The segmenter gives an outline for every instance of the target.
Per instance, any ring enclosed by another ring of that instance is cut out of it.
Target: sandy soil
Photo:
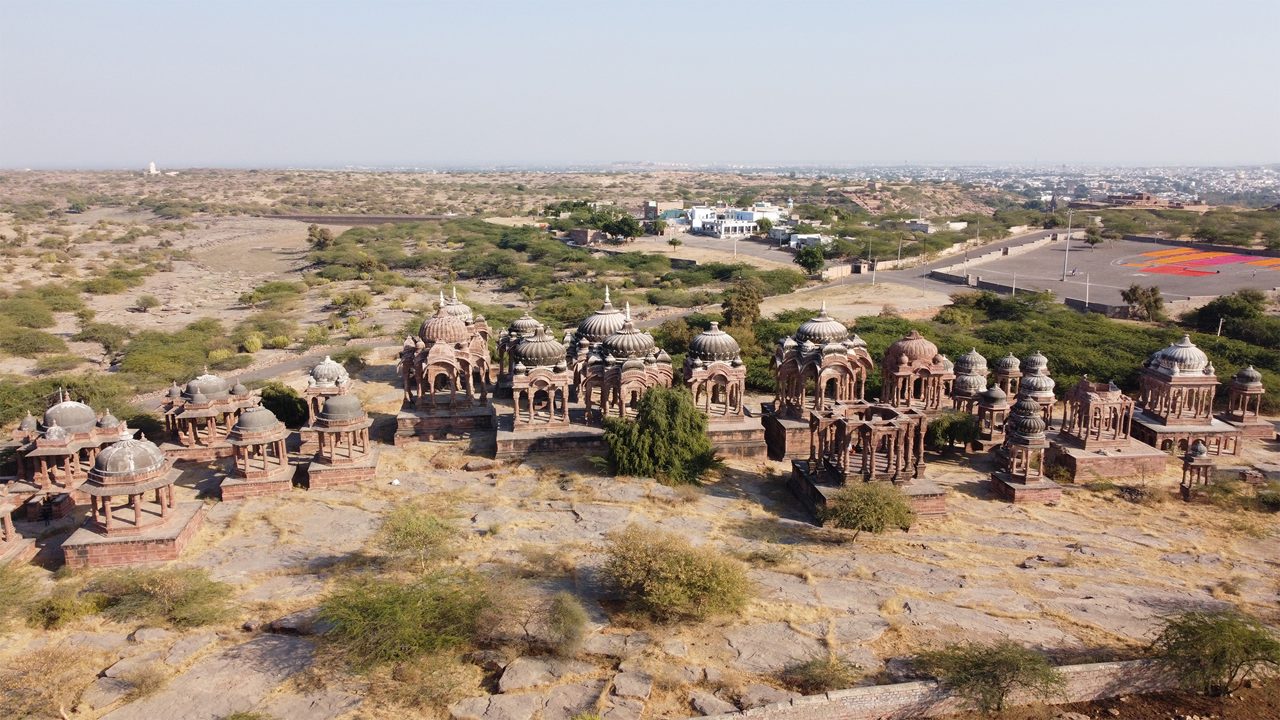
[[[917,289],[892,283],[878,283],[873,286],[868,284],[827,286],[804,289],[788,295],[767,298],[761,305],[762,314],[769,315],[780,311],[802,307],[817,309],[825,300],[828,313],[837,318],[851,318],[878,315],[888,309],[908,317],[930,317],[939,308],[950,303],[950,297],[943,293]]]

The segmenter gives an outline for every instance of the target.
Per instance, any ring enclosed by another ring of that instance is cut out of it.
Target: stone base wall
[[[841,720],[904,720],[957,714],[967,709],[964,702],[930,680],[832,691],[821,695],[808,696],[756,708],[749,711],[712,716],[703,720]],[[1065,680],[1064,692],[1052,700],[1056,703],[1088,702],[1111,697],[1164,691],[1177,687],[1176,681],[1160,672],[1147,661],[1128,661],[1058,667]],[[1035,698],[1015,694],[1009,705],[1034,703]]]
[[[1243,422],[1231,420],[1225,417],[1219,418],[1234,428],[1240,430],[1243,438],[1269,440],[1276,439],[1278,434],[1276,428],[1271,423],[1266,421],[1248,422]]]
[[[708,429],[708,436],[717,454],[727,458],[756,458],[766,454],[764,426],[752,423],[745,426],[740,422],[731,425],[718,427],[716,422],[710,422]],[[806,434],[806,456],[808,451]]]
[[[1087,482],[1097,479],[1113,479],[1133,477],[1152,477],[1162,474],[1169,460],[1168,455],[1136,440],[1128,447],[1133,452],[1125,454],[1100,455],[1075,448],[1057,441],[1052,442],[1045,455],[1046,467],[1060,466],[1066,470],[1072,482]]]
[[[217,459],[230,457],[234,456],[234,447],[225,441],[211,446],[185,446],[174,443],[162,443],[161,448],[165,454],[174,461],[211,462]]]
[[[202,525],[205,513],[205,503],[195,503],[200,506],[185,520],[185,524],[177,534],[152,531],[141,535],[79,543],[76,536],[89,530],[81,529],[64,543],[62,547],[66,566],[73,569],[106,567],[175,560]],[[174,512],[192,511],[179,506],[194,503],[181,503]],[[173,517],[174,522],[183,522],[179,517]]]
[[[53,519],[60,519],[70,515],[74,512],[75,504],[71,493],[61,493],[54,495],[53,510]],[[23,519],[29,522],[42,522],[44,509],[42,498],[37,497],[29,500],[22,505]]]
[[[808,459],[810,448],[809,429],[807,423],[796,420],[785,419],[772,414],[766,414],[762,419],[768,458],[772,460],[799,459]]]
[[[989,486],[993,493],[1002,500],[1016,504],[1040,503],[1045,504],[1057,504],[1061,499],[1061,487],[1056,483],[1048,480],[1025,483],[1014,481],[1001,473],[995,473],[990,477]]]
[[[495,442],[495,458],[501,460],[518,459],[530,454],[565,452],[595,455],[604,453],[603,432],[583,432],[575,433],[538,434],[534,433],[498,433]]]
[[[376,464],[339,466],[326,465],[321,463],[313,462],[308,465],[307,472],[307,486],[309,490],[315,490],[348,485],[374,479],[376,472]]]
[[[840,489],[840,485],[823,481],[820,475],[810,469],[808,460],[792,460],[792,474],[786,480],[788,489],[814,518],[818,518],[827,501],[827,495]],[[947,515],[946,502],[946,491],[941,486],[925,481],[914,481],[911,483],[898,486],[905,496],[913,511],[919,517],[941,517]]]
[[[393,441],[396,446],[423,441],[459,439],[469,437],[476,432],[492,432],[496,427],[496,414],[494,408],[490,407],[466,408],[461,409],[456,413],[431,413],[414,409],[405,409],[397,417],[397,428]]]
[[[39,549],[34,538],[18,536],[8,542],[0,542],[0,566],[10,564],[18,565],[27,563],[38,554]]]
[[[287,465],[287,471],[276,473],[272,476],[258,479],[226,478],[220,483],[220,494],[222,501],[233,501],[253,497],[259,497],[277,495],[289,492],[293,486],[293,479],[297,469],[294,465]]]
[[[918,517],[941,517],[947,514],[945,491],[937,486],[931,486],[938,490],[935,491],[928,487],[924,487],[915,492],[912,486],[902,488],[914,513]]]

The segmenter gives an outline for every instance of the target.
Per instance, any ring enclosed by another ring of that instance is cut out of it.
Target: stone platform
[[[793,460],[791,474],[787,481],[787,487],[815,518],[819,517],[821,510],[826,504],[829,497],[846,486],[825,478],[820,478],[817,473],[811,471],[808,460]],[[923,480],[914,481],[895,485],[906,497],[916,515],[921,518],[946,516],[947,512],[945,499],[946,491],[942,486]]]
[[[1217,418],[1230,426],[1240,430],[1242,438],[1253,439],[1272,440],[1277,439],[1278,433],[1276,427],[1270,422],[1265,420],[1261,420],[1254,422],[1242,422],[1224,417]]]
[[[768,458],[772,460],[799,459],[808,458],[810,451],[810,429],[807,421],[782,417],[772,413],[766,412],[761,419]]]
[[[204,445],[188,446],[168,441],[162,443],[158,446],[167,456],[175,462],[183,461],[200,462],[211,462],[217,459],[230,457],[234,456],[234,447],[228,442],[224,440],[212,445]]]
[[[396,446],[416,442],[465,438],[481,432],[490,433],[496,428],[496,412],[492,405],[459,408],[455,411],[418,409],[414,407],[404,407],[396,418],[397,427],[393,442]]]
[[[995,472],[990,477],[989,486],[993,493],[1002,500],[1016,504],[1032,503],[1057,504],[1061,498],[1061,487],[1056,483],[1047,479],[1022,483],[1013,480],[1011,476],[1003,472]]]
[[[373,479],[376,473],[379,450],[376,446],[371,446],[369,454],[365,458],[353,463],[332,465],[315,461],[310,462],[307,466],[307,489],[316,490],[353,484]]]
[[[174,505],[163,525],[147,529],[142,533],[119,536],[102,535],[82,526],[61,544],[66,566],[73,569],[106,567],[175,560],[203,523],[206,505],[202,502],[181,502]]]
[[[1164,472],[1169,455],[1147,444],[1131,438],[1124,444],[1118,447],[1089,450],[1084,449],[1076,438],[1066,435],[1058,434],[1050,443],[1045,455],[1046,467],[1059,466],[1065,468],[1073,482],[1086,482],[1094,480],[1133,477],[1155,477]]]
[[[1184,453],[1195,440],[1203,440],[1208,447],[1209,455],[1238,455],[1242,431],[1238,428],[1215,418],[1207,424],[1189,425],[1164,425],[1141,410],[1134,415],[1131,428],[1132,437],[1160,450],[1167,452]]]
[[[494,458],[501,460],[517,459],[535,453],[571,452],[600,455],[604,453],[603,428],[586,424],[583,413],[571,411],[570,418],[577,421],[570,424],[530,428],[514,429],[511,416],[507,414],[499,415],[494,445]],[[717,455],[728,458],[746,458],[759,457],[765,453],[764,430],[757,417],[745,417],[738,419],[709,421],[707,435]],[[808,440],[806,427],[806,454]]]
[[[222,479],[219,486],[220,494],[222,501],[232,501],[252,497],[258,497],[276,495],[289,492],[293,486],[293,480],[297,471],[297,466],[288,463],[281,471],[266,477],[248,479],[228,476]]]

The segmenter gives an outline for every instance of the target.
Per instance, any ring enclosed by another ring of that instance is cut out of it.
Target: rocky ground
[[[957,640],[1012,639],[1053,652],[1063,661],[1120,654],[1144,644],[1159,614],[1233,603],[1267,616],[1280,600],[1272,518],[1177,502],[1173,473],[1148,481],[1156,499],[1137,505],[1109,493],[1069,487],[1058,507],[1008,505],[991,499],[982,483],[987,466],[957,457],[934,459],[927,476],[948,488],[949,517],[923,522],[909,532],[857,537],[815,528],[782,486],[782,464],[733,462],[721,478],[689,494],[645,480],[601,477],[585,459],[569,464],[553,456],[505,466],[467,456],[461,447],[435,444],[384,449],[378,479],[366,486],[215,505],[180,563],[201,567],[235,587],[239,616],[231,626],[185,632],[146,630],[95,620],[58,632],[18,634],[2,650],[7,662],[36,648],[91,648],[99,659],[74,680],[87,688],[75,718],[216,718],[245,709],[281,718],[391,718],[397,711],[365,690],[363,682],[317,665],[308,613],[349,564],[358,561],[388,508],[411,498],[430,498],[468,532],[458,563],[481,569],[514,569],[546,588],[571,588],[589,602],[593,629],[580,659],[533,657],[495,660],[496,685],[475,686],[474,696],[451,705],[454,718],[567,720],[584,709],[600,708],[608,718],[679,717],[763,704],[792,696],[776,679],[780,669],[832,651],[859,665],[868,683],[899,677],[902,657],[922,647]],[[749,563],[756,596],[743,614],[698,626],[622,625],[599,602],[598,572],[605,534],[631,523],[660,527],[736,555]],[[357,387],[376,420],[390,417],[400,398],[388,375],[376,366]],[[161,691],[130,703],[121,676],[142,665],[158,668],[168,679]],[[209,472],[193,468],[180,481],[184,495],[194,495]]]

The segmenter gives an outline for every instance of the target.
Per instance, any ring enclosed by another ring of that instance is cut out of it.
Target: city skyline
[[[0,168],[133,169],[155,160],[161,167],[450,168],[505,167],[599,167],[619,163],[704,167],[856,168],[882,166],[1255,167],[1280,162],[1280,96],[1268,79],[1280,61],[1280,6],[1244,0],[1207,7],[1187,2],[1026,6],[1008,2],[944,3],[640,3],[627,6],[558,2],[543,5],[374,2],[356,8],[331,2],[157,6],[128,0],[108,7],[76,2],[0,9],[0,93],[11,110],[0,117]]]

